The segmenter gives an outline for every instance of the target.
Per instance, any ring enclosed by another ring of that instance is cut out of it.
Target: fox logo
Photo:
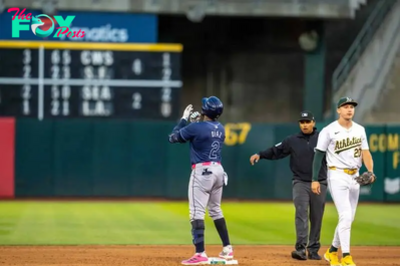
[[[32,17],[31,24],[31,29],[34,35],[38,36],[39,37],[48,37],[54,30],[54,22],[48,15],[42,14],[35,17],[35,16]],[[45,22],[39,17],[43,17],[47,18],[46,21],[49,20],[51,24],[50,28],[46,30],[43,30],[39,27],[45,25]]]

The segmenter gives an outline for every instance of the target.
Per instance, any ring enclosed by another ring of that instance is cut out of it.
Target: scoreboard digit
[[[79,118],[91,117],[137,119],[174,120],[179,116],[179,106],[182,84],[180,72],[180,61],[182,46],[177,44],[116,44],[94,43],[46,42],[30,42],[0,41],[0,116],[36,117],[40,120],[48,118]]]

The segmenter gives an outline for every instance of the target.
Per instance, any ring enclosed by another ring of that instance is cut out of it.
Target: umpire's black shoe
[[[313,260],[320,260],[322,259],[320,255],[316,252],[309,252],[308,257],[308,259]]]
[[[293,259],[302,260],[307,260],[307,258],[305,250],[295,250],[294,252],[293,250],[291,254]]]

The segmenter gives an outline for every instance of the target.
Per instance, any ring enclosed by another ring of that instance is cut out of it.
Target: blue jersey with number
[[[192,164],[195,164],[205,162],[221,162],[222,159],[221,154],[222,147],[224,143],[225,137],[225,131],[224,126],[217,121],[204,121],[202,122],[192,123],[187,126],[180,129],[179,132],[181,138],[186,142],[190,142],[190,159]]]

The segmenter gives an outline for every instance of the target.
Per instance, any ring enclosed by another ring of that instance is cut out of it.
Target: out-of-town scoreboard
[[[182,46],[178,44],[119,44],[97,43],[41,42],[0,41],[0,116],[29,117],[36,117],[40,120],[48,118],[91,118],[95,117],[106,118],[173,120],[179,116],[181,87],[180,62]]]

